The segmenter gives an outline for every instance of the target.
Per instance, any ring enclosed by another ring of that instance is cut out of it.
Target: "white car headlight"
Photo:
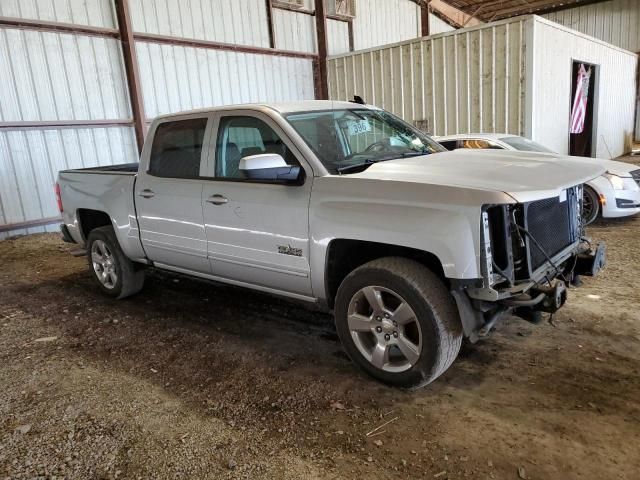
[[[608,172],[604,174],[604,176],[610,182],[614,189],[615,190],[624,190],[626,185],[625,179],[624,178],[614,174]]]

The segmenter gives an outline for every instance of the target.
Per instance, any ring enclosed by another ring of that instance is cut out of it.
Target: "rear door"
[[[216,120],[216,133],[212,134],[210,158],[214,157],[209,174],[214,178],[205,183],[203,191],[203,207],[208,250],[213,274],[230,280],[305,296],[311,295],[309,256],[309,205],[313,176],[313,172],[294,145],[273,119],[264,113],[245,110],[220,113]],[[291,185],[248,180],[239,169],[240,158],[261,153],[276,153],[281,155],[289,165],[299,165],[306,171],[303,185]]]
[[[151,145],[146,145],[143,154],[143,166],[135,186],[135,200],[141,240],[148,258],[158,264],[191,271],[210,273],[202,207],[203,180],[200,173],[206,168],[208,149],[203,147],[209,141],[212,114],[197,114],[168,119],[157,124],[151,133],[153,140]]]

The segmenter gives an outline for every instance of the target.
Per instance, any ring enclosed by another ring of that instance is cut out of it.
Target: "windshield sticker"
[[[363,119],[359,120],[350,121],[348,125],[349,135],[353,136],[369,132],[372,130],[370,123],[367,119]]]

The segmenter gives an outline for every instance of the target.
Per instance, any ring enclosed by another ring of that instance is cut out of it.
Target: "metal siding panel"
[[[327,22],[327,30],[328,52],[329,55],[334,55],[349,52],[349,28],[347,22],[339,21],[328,19]],[[315,23],[314,26],[314,30],[313,34],[315,35]]]
[[[135,32],[149,33],[253,46],[269,48],[269,36],[267,26],[266,2],[257,0],[130,0],[133,28]]]
[[[316,40],[315,17],[304,14],[276,8],[273,11],[273,17],[276,48],[283,50],[299,51],[311,53],[316,53]],[[331,38],[331,30],[327,38]]]
[[[0,82],[3,88],[3,100],[0,104],[0,115],[4,121],[37,120],[85,120],[130,118],[131,112],[126,92],[124,70],[118,41],[114,39],[15,29],[0,29],[0,63],[4,73]]]
[[[0,0],[0,15],[10,17],[84,25],[111,28],[116,28],[116,23],[112,7],[112,0]]]
[[[638,0],[610,0],[610,1],[577,7],[547,14],[542,16],[550,20],[625,49],[635,52],[640,52],[640,6]]]
[[[139,66],[146,113],[151,118],[161,114],[203,107],[241,103],[314,99],[312,61],[308,59],[269,56],[254,54],[137,42],[136,48],[140,62]]]
[[[419,35],[420,11],[416,4],[407,0],[356,0],[356,16],[353,23],[354,29],[354,46],[356,50],[374,47],[418,37]]]
[[[77,168],[133,162],[137,161],[137,149],[133,127],[106,127],[86,129],[55,129],[0,131],[0,224],[8,224],[58,216],[53,187],[60,169]]]
[[[599,65],[599,85],[596,100],[596,156],[603,158],[617,157],[628,151],[628,144],[634,128],[637,56],[542,19],[537,19],[534,40],[535,97],[538,103],[532,120],[533,124],[534,139],[563,154],[568,153],[570,111],[571,107],[571,88],[574,81],[571,77],[571,68],[572,60],[582,61]],[[558,79],[552,82],[544,80],[550,78]]]

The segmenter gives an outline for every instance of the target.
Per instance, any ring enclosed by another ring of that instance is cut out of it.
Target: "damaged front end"
[[[485,206],[482,211],[481,232],[481,263],[482,279],[452,282],[452,293],[458,305],[465,332],[472,342],[488,334],[499,319],[506,314],[511,313],[533,323],[541,322],[542,312],[552,314],[564,305],[567,299],[567,287],[578,283],[580,275],[595,276],[604,265],[606,248],[603,242],[594,247],[585,236],[581,219],[582,185],[561,191],[560,196],[524,203]]]

